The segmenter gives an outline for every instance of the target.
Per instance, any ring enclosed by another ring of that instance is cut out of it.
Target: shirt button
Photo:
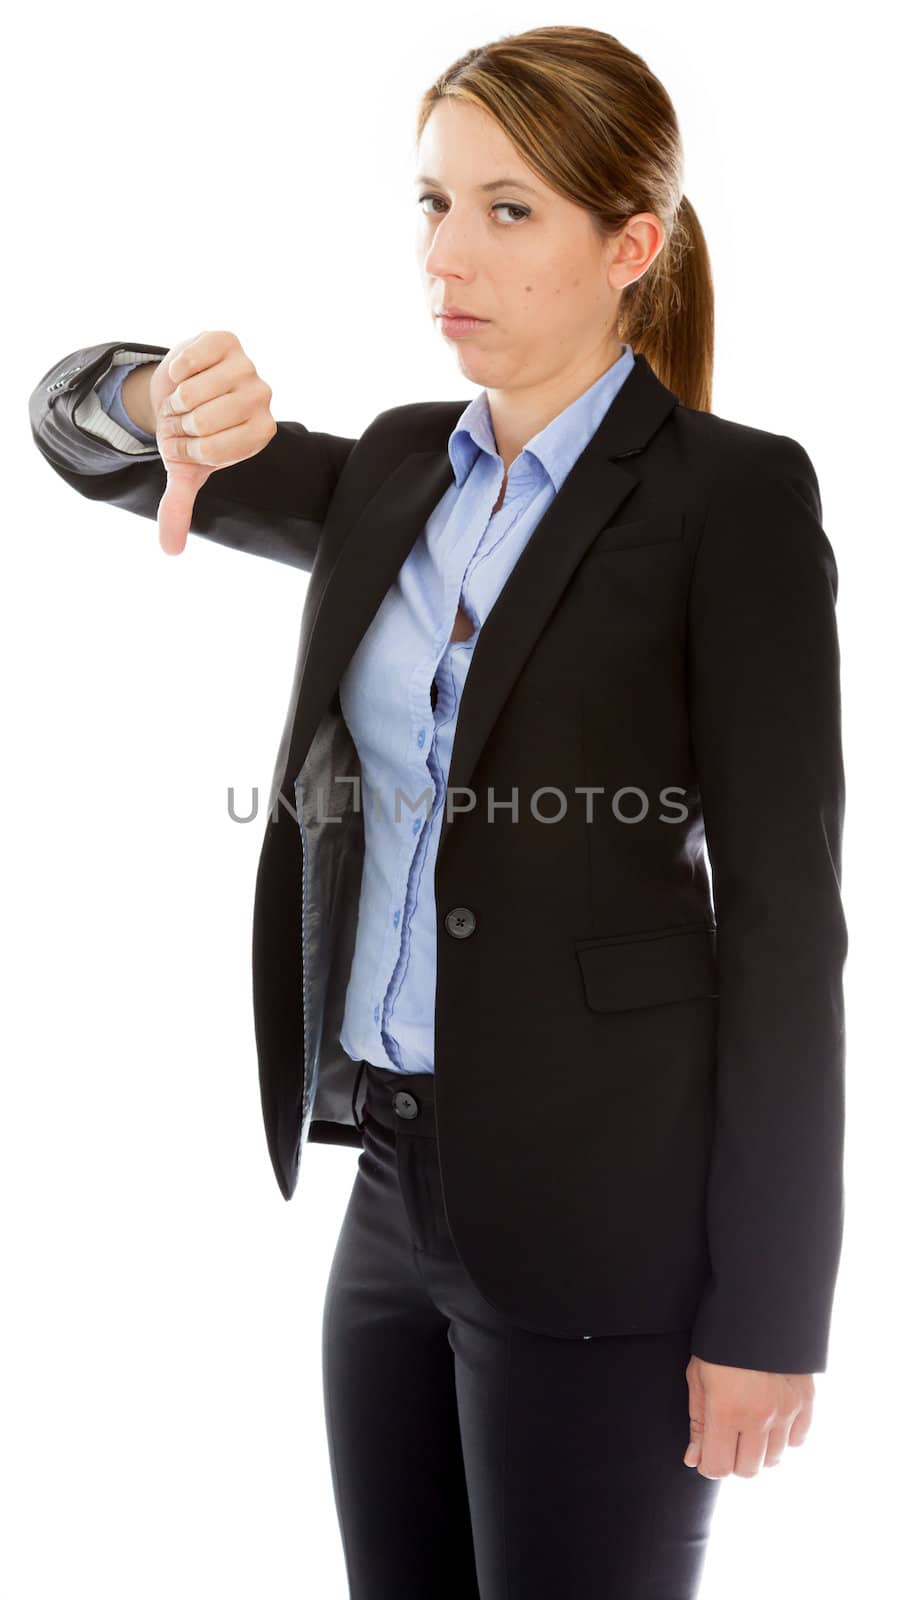
[[[425,729],[421,729],[417,737],[417,743],[420,748],[422,748],[424,744],[425,740]]]
[[[419,818],[415,818],[412,825],[412,831],[414,835],[418,834],[420,830],[421,826],[421,822]]]
[[[373,1016],[373,1020],[378,1023],[380,1014],[378,1005],[376,1005],[374,1009]]]
[[[401,909],[397,909],[394,913],[393,921],[395,929],[398,925],[400,920],[401,913]]]

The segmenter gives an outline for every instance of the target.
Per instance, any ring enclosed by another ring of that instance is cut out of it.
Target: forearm
[[[190,530],[225,545],[310,571],[338,479],[357,439],[313,431],[297,421],[278,421],[276,437],[257,455],[214,473],[197,496]],[[55,472],[80,494],[154,520],[167,485],[166,470],[154,443],[128,450],[133,441],[105,415],[93,388],[109,369],[116,353],[153,356],[149,369],[166,357],[168,347],[115,341],[80,348],[57,361],[44,373],[29,397],[30,426],[36,447]],[[142,428],[140,407],[126,412]],[[90,410],[94,420],[89,428],[86,410]],[[95,428],[102,418],[107,427]]]

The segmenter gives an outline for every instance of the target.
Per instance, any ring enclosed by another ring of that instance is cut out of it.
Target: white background
[[[267,1594],[347,1595],[324,1436],[319,1351],[323,1288],[357,1160],[353,1150],[308,1145],[294,1204],[279,1197],[261,1125],[252,1018],[250,960],[253,885],[271,774],[289,690],[306,575],[193,538],[178,561],[161,554],[154,524],[79,497],[44,464],[29,435],[26,400],[43,372],[69,352],[99,341],[174,343],[206,328],[232,328],[273,388],[273,415],[352,437],[391,404],[474,394],[426,311],[414,253],[414,124],[419,94],[464,49],[521,28],[566,21],[605,28],[644,57],[672,94],[685,139],[685,186],[706,229],[717,289],[716,413],[798,438],[814,461],[838,566],[848,801],[844,892],[849,919],[847,1227],[830,1350],[808,1443],[756,1478],[724,1480],[700,1600],[863,1592],[871,1566],[902,1565],[904,1183],[904,589],[904,153],[895,34],[880,5],[852,15],[813,5],[463,5],[450,9],[398,4],[371,11],[222,3],[172,8],[31,6],[10,45],[3,133],[7,233],[3,402],[9,489],[3,589],[3,774],[2,1375],[0,1592],[11,1600],[231,1600]],[[261,815],[245,826],[227,818],[229,784],[242,812],[258,787]]]

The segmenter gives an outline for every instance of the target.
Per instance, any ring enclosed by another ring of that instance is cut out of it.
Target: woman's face
[[[621,349],[614,331],[621,290],[643,274],[665,237],[659,219],[649,212],[634,216],[614,240],[600,239],[587,212],[550,189],[524,161],[495,121],[479,108],[447,97],[434,106],[419,141],[416,172],[417,254],[428,306],[441,337],[446,337],[436,313],[451,303],[487,320],[479,328],[450,342],[456,351],[461,372],[472,382],[495,390],[522,389],[607,367]]]

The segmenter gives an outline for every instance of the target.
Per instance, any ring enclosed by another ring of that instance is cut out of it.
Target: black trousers
[[[683,1464],[688,1438],[688,1332],[565,1340],[529,1332],[496,1313],[468,1279],[447,1229],[440,1186],[432,1074],[402,1075],[365,1063],[364,1143],[330,1272],[323,1319],[323,1377],[331,1472],[352,1600],[690,1600],[698,1591],[713,1508],[721,1482]]]

